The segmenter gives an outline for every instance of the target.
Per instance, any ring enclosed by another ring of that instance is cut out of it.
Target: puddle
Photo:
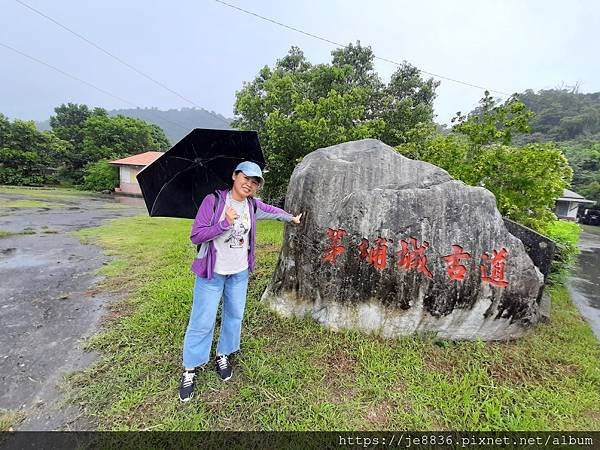
[[[117,196],[114,197],[114,198],[116,202],[121,204],[133,206],[140,206],[145,207],[145,203],[143,199],[144,198],[139,197]]]

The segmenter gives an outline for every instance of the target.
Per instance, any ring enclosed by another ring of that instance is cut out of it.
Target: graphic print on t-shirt
[[[234,220],[233,227],[229,231],[226,237],[224,243],[229,244],[229,248],[243,248],[244,244],[244,236],[248,231],[250,227],[250,219],[247,210],[244,210],[243,214],[239,217]]]

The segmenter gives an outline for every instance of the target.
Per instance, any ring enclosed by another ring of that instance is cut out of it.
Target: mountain
[[[600,140],[600,92],[583,94],[578,92],[576,87],[572,89],[561,89],[541,90],[536,93],[531,89],[519,94],[519,98],[535,115],[531,121],[531,134],[525,137],[527,141],[551,140],[557,142],[587,139]]]
[[[209,111],[202,109],[192,108],[172,109],[165,111],[154,108],[134,108],[130,109],[122,109],[107,111],[110,116],[122,115],[141,119],[147,122],[155,124],[161,127],[164,131],[172,144],[177,142],[194,128],[203,128],[230,129],[230,125],[231,120],[213,111]],[[35,123],[39,130],[50,130],[49,120]]]
[[[205,128],[230,129],[230,123],[232,119],[228,119],[221,115],[214,112],[201,109],[192,108],[172,109],[164,111],[153,108],[135,109],[122,109],[109,111],[109,115],[114,116],[119,114],[130,117],[138,118],[150,123],[160,126],[164,131],[172,144],[177,142],[195,128]]]

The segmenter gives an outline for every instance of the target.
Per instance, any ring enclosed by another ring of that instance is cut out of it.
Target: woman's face
[[[233,190],[237,195],[241,197],[246,198],[255,194],[261,183],[254,177],[248,177],[242,172],[238,172],[237,174],[233,174]]]

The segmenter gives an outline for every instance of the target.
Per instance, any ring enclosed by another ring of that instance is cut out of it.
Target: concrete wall
[[[120,170],[120,188],[122,193],[136,194],[141,195],[141,190],[137,181],[136,175],[142,170],[143,166],[129,166],[123,165],[119,166]]]

